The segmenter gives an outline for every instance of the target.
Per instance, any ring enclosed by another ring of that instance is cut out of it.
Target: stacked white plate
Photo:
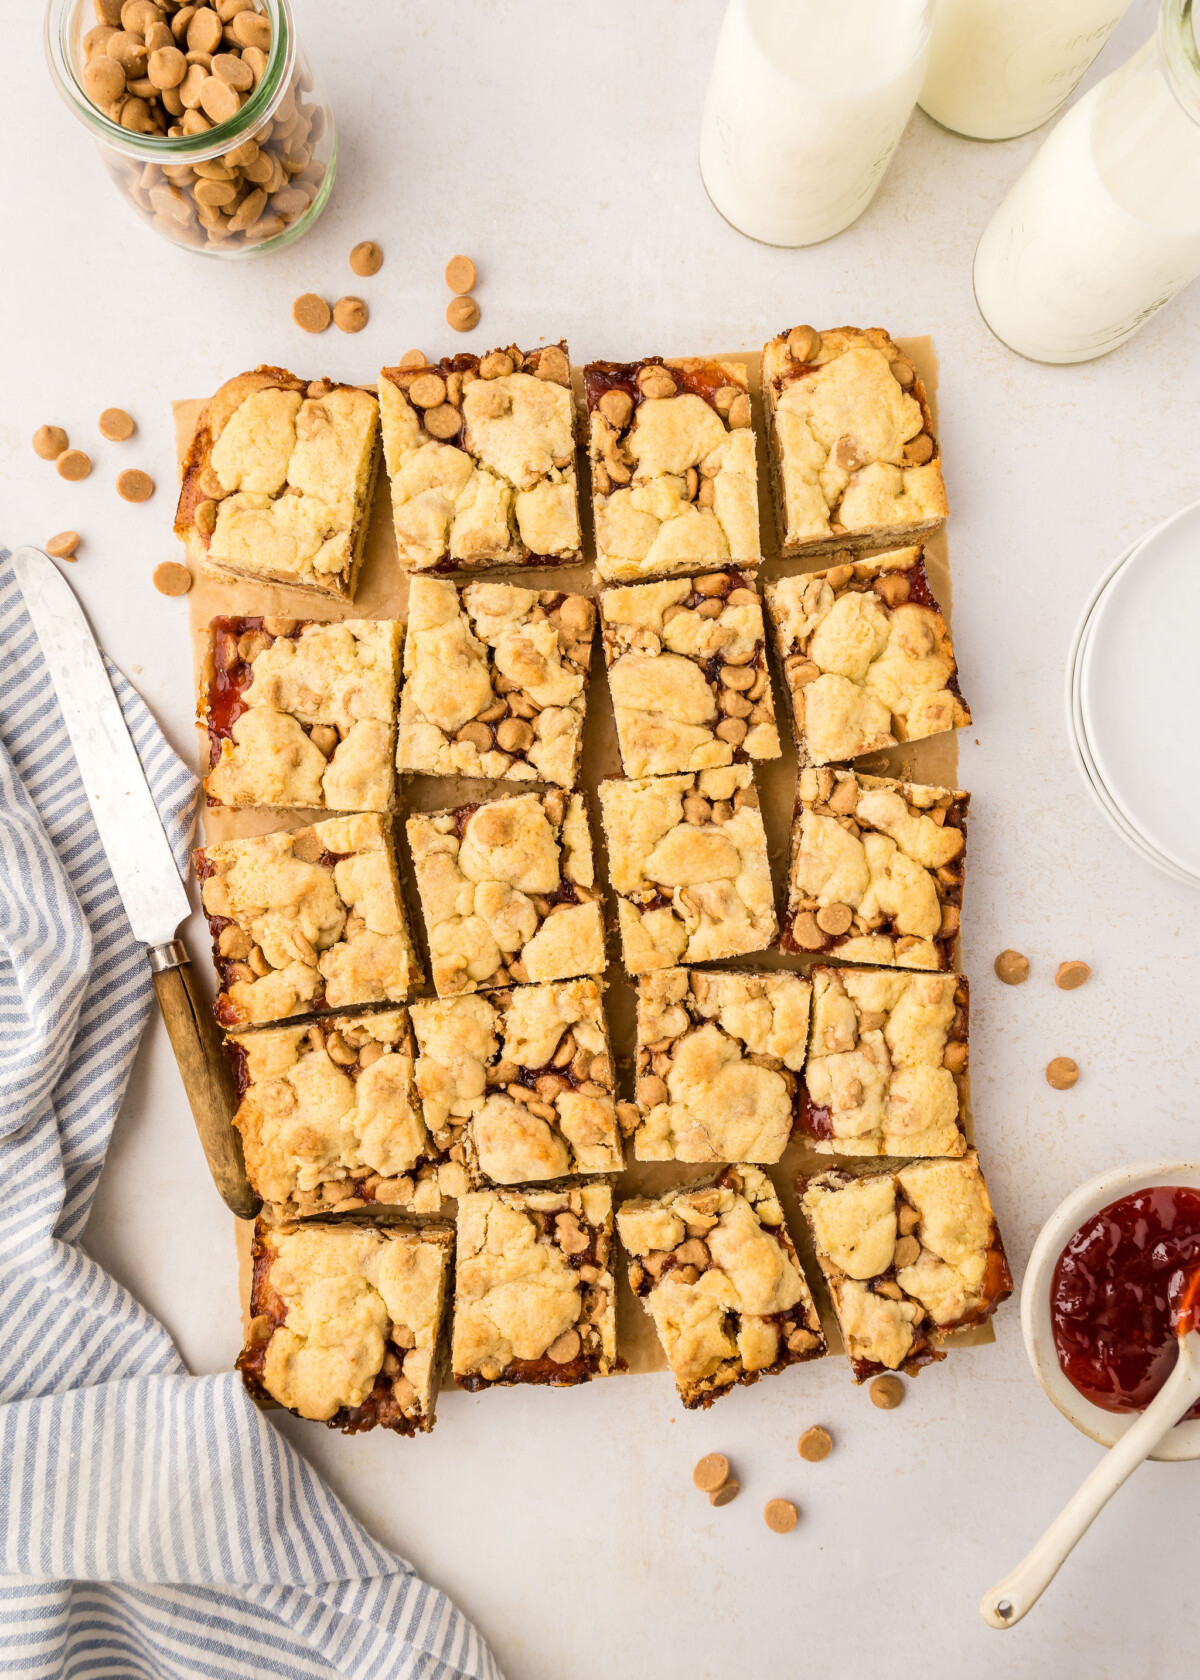
[[[1200,501],[1161,524],[1123,553],[1100,581],[1085,608],[1071,644],[1065,675],[1068,729],[1076,762],[1089,792],[1122,840],[1154,867],[1180,881],[1200,888]]]

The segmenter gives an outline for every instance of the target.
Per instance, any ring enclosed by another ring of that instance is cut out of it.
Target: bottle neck
[[[1190,120],[1200,126],[1200,43],[1197,39],[1197,19],[1196,0],[1162,0],[1158,24],[1159,57],[1164,76],[1178,104]]]

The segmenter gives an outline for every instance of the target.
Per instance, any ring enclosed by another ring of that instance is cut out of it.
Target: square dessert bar
[[[207,670],[200,697],[200,720],[209,734],[210,768],[204,783],[209,805],[313,808],[340,811],[387,811],[393,807],[396,710],[402,623],[386,620],[350,620],[328,623],[271,617],[219,617],[210,625]]]
[[[754,568],[760,563],[756,450],[744,364],[701,358],[665,361],[656,357],[628,363],[591,363],[584,369],[598,572],[606,581],[637,581],[667,574],[690,573],[709,564]]]
[[[812,1032],[806,1071],[802,1127],[820,1153],[901,1157],[962,1155],[968,1147],[962,1129],[963,1094],[968,1056],[968,990],[966,980],[956,975],[848,968],[813,969]]]
[[[706,1407],[737,1384],[748,1384],[827,1351],[818,1314],[787,1229],[781,1204],[768,1177],[753,1166],[729,1167],[710,1183],[672,1189],[659,1196],[625,1200],[617,1214],[618,1237],[631,1259],[629,1283],[653,1322],[685,1407]]]
[[[843,960],[907,968],[951,970],[959,925],[965,874],[966,819],[971,795],[962,791],[907,783],[841,769],[808,767],[800,772],[792,833],[788,910],[781,942],[788,950],[833,953]]]
[[[487,582],[460,589],[435,577],[415,576],[411,579],[397,761],[400,771],[518,781],[544,781],[571,788],[578,779],[588,671],[596,608],[586,597]]]
[[[414,1083],[415,1053],[407,1010],[327,1017],[323,1021],[229,1035],[225,1040],[240,1103],[232,1121],[241,1134],[249,1183],[264,1202],[272,1224],[377,1204],[415,1214],[437,1214],[441,1209],[437,1151],[429,1138]],[[449,1169],[447,1191],[453,1194],[467,1185],[459,1166]]]
[[[203,410],[186,457],[175,528],[193,560],[217,575],[284,584],[341,600],[353,600],[362,559],[380,450],[379,404],[371,392],[325,380],[306,382],[282,369],[264,366],[226,382]]]
[[[595,884],[591,839],[582,795],[553,790],[542,795],[527,793],[438,813],[410,815],[406,828],[414,859],[418,892],[428,936],[435,989],[441,996],[604,972],[605,958],[601,895]]]
[[[624,1166],[611,1056],[599,985],[589,978],[413,1004],[412,1012],[418,1047],[416,1082],[427,1128],[450,1159],[464,1164],[473,1184],[512,1185],[576,1174],[619,1172]]]
[[[801,1112],[800,1074],[805,1064],[812,985],[795,973],[711,972],[673,968],[643,977],[638,984],[637,1029],[637,1101],[639,1124],[634,1141],[638,1160],[778,1162]]]
[[[459,1385],[473,1392],[501,1384],[572,1385],[610,1374],[617,1366],[615,1288],[610,1262],[613,1220],[610,1183],[527,1190],[479,1190],[462,1197],[458,1206],[452,1368]]]
[[[871,1171],[858,1176],[839,1168],[799,1181],[797,1188],[857,1383],[886,1369],[916,1373],[923,1365],[946,1357],[932,1338],[986,1320],[1012,1291],[1012,1279],[978,1159],[973,1152],[961,1160],[932,1160],[890,1171]]]
[[[738,571],[724,571],[700,577],[609,589],[600,596],[604,646],[623,768],[631,776],[668,774],[781,755],[766,657],[762,601],[750,578]]]
[[[405,915],[389,827],[378,815],[331,818],[301,830],[219,842],[197,851],[193,856],[212,936],[220,988],[214,1006],[218,1019],[227,1027],[254,1026],[357,1005],[404,1002],[420,975]]]
[[[453,1232],[450,1227],[381,1227],[354,1223],[269,1226],[260,1218],[255,1227],[250,1323],[246,1346],[236,1362],[249,1393],[259,1404],[277,1404],[300,1416],[352,1434],[379,1426],[410,1436],[433,1429],[439,1370],[444,1358],[444,1320]]]
[[[842,328],[819,334],[803,325],[776,337],[764,347],[762,374],[769,419],[771,463],[783,557],[814,554],[838,547],[886,543],[931,532],[943,523],[948,511],[938,449],[924,387],[911,362],[883,330]]]
[[[567,346],[562,342],[525,352],[513,346],[484,355],[460,354],[431,365],[383,368],[378,379],[384,453],[391,484],[394,524],[401,567],[410,572],[447,572],[487,567],[564,565],[582,558],[575,465],[575,415]]]
[[[610,881],[616,892],[625,966],[631,974],[693,962],[725,958],[770,947],[777,931],[766,839],[750,766],[738,765],[671,777],[603,780],[598,789],[608,847]]]
[[[792,703],[798,753],[802,765],[847,761],[877,750],[967,725],[971,714],[961,695],[950,631],[930,588],[919,546],[835,566],[823,572],[786,577],[766,585],[767,606]]]

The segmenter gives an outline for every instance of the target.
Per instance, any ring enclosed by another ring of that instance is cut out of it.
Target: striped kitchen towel
[[[14,1676],[133,1680],[349,1676],[356,1680],[500,1680],[493,1657],[469,1621],[404,1562],[377,1545],[249,1400],[237,1376],[189,1378],[164,1328],[78,1246],[153,992],[143,949],[133,938],[93,822],[51,683],[5,551],[0,553],[0,1248],[0,1674]],[[194,815],[196,782],[166,743],[140,697],[111,664],[110,675],[182,871]]]

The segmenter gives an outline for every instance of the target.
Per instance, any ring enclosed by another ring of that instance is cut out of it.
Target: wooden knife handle
[[[212,1177],[226,1205],[239,1219],[253,1219],[262,1204],[247,1182],[241,1139],[231,1121],[237,1105],[233,1083],[214,1016],[198,985],[185,946],[178,940],[149,948],[148,952],[156,994]]]

